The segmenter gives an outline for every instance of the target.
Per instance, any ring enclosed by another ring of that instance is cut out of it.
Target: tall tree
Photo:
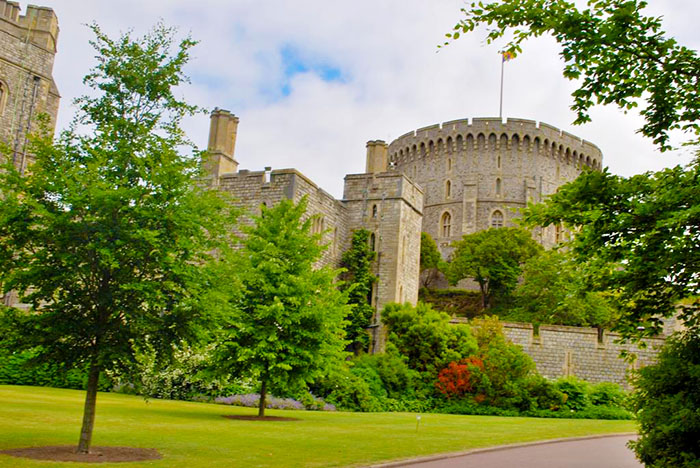
[[[696,298],[700,292],[700,158],[696,157],[692,165],[639,175],[627,179],[604,172],[585,172],[574,182],[563,187],[543,205],[532,207],[524,216],[527,223],[543,225],[563,223],[578,230],[572,245],[573,252],[591,288],[612,291],[620,299],[621,317],[616,328],[629,338],[639,338],[657,333],[661,326],[660,317],[674,315],[678,306],[687,331],[669,344],[658,364],[639,374],[635,401],[641,414],[640,438],[634,445],[637,455],[648,466],[698,466],[697,428],[686,416],[698,412],[698,398],[687,397],[697,391],[697,382],[690,371],[668,372],[674,359],[697,351],[700,328],[700,306]],[[700,59],[695,51],[678,44],[661,29],[661,19],[643,15],[646,2],[637,0],[592,0],[583,11],[570,2],[545,0],[515,0],[472,5],[465,10],[466,18],[456,26],[456,33],[472,31],[480,24],[492,24],[487,40],[492,42],[514,28],[514,39],[505,47],[512,51],[520,50],[520,44],[529,37],[550,33],[563,47],[562,56],[566,62],[565,77],[580,80],[581,86],[574,93],[574,109],[579,113],[578,122],[589,121],[587,110],[595,103],[614,103],[628,110],[644,100],[647,105],[641,112],[646,122],[640,131],[652,139],[663,150],[669,148],[669,132],[679,128],[695,135],[686,144],[693,145],[697,156],[700,144]],[[655,399],[661,393],[670,398]]]
[[[486,3],[474,1],[461,11],[466,15],[447,36],[453,41],[485,24],[489,26],[486,41],[491,43],[507,36],[512,37],[502,48],[515,54],[521,51],[521,45],[529,38],[549,34],[562,46],[561,56],[565,63],[563,73],[566,78],[579,81],[579,87],[574,91],[572,108],[577,114],[576,124],[590,121],[589,109],[596,104],[615,104],[626,110],[638,107],[641,100],[647,105],[640,111],[646,123],[639,130],[642,134],[653,139],[661,150],[670,149],[669,132],[677,128],[694,134],[693,144],[700,144],[700,109],[697,96],[700,83],[700,59],[695,51],[679,44],[662,30],[662,18],[646,16],[643,11],[648,2],[641,0],[590,0],[585,9],[579,9],[574,2],[562,0],[510,0]]]
[[[522,270],[522,264],[527,260],[541,251],[542,247],[533,240],[530,233],[520,228],[501,228],[487,230],[463,236],[462,240],[453,242],[454,251],[446,270],[446,275],[451,284],[457,284],[461,279],[471,278],[479,284],[482,297],[482,305],[485,309],[493,305],[495,296],[508,294],[515,286]]]
[[[219,371],[229,374],[247,376],[258,380],[261,386],[258,416],[263,418],[268,391],[280,391],[284,393],[300,390],[306,383],[311,382],[326,369],[345,359],[344,319],[348,314],[347,295],[338,289],[335,280],[338,272],[328,267],[313,268],[324,248],[320,243],[320,234],[310,234],[311,218],[303,220],[308,202],[305,197],[297,204],[285,199],[270,209],[262,206],[262,214],[254,219],[254,226],[244,227],[245,240],[235,259],[241,285],[239,293],[233,301],[230,316],[224,327],[216,355]]]
[[[207,314],[200,300],[206,278],[205,269],[213,250],[224,246],[233,221],[230,205],[216,193],[197,187],[197,158],[180,153],[182,146],[191,146],[180,128],[181,119],[197,110],[174,95],[174,88],[187,80],[182,69],[195,42],[188,37],[176,44],[174,30],[159,25],[143,37],[133,39],[128,33],[115,40],[106,36],[96,24],[91,26],[98,63],[84,81],[96,94],[76,100],[79,111],[73,123],[55,143],[47,139],[36,140],[33,150],[37,160],[24,178],[8,163],[0,172],[0,278],[6,290],[17,289],[31,308],[27,313],[15,310],[6,311],[3,320],[13,322],[12,346],[34,348],[42,359],[74,366],[88,364],[89,372],[83,420],[78,449],[81,454],[89,452],[94,423],[98,377],[103,370],[133,360],[135,350],[146,343],[165,353],[181,338],[195,339]]]
[[[343,255],[341,264],[346,270],[343,276],[344,284],[343,288],[348,290],[348,304],[352,305],[352,311],[348,318],[348,322],[346,328],[347,338],[350,342],[350,346],[356,354],[367,350],[369,343],[369,335],[367,330],[370,324],[374,310],[371,297],[373,286],[377,278],[372,272],[372,263],[376,257],[376,252],[372,250],[369,240],[371,232],[361,229],[353,232],[350,248]]]

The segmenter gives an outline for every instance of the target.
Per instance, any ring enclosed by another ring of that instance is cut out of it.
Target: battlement
[[[388,149],[390,162],[396,167],[403,163],[448,152],[459,152],[468,145],[475,150],[493,150],[503,146],[508,147],[515,146],[526,152],[536,151],[564,161],[577,167],[588,166],[594,169],[602,169],[602,153],[597,146],[585,140],[546,123],[528,119],[515,118],[505,119],[489,117],[467,119],[459,119],[423,127],[405,134],[391,142]]]
[[[51,8],[32,5],[28,5],[25,16],[20,14],[21,8],[18,2],[6,0],[0,0],[0,30],[7,32],[21,39],[55,53],[57,49],[57,44],[59,32],[58,20],[56,14]]]

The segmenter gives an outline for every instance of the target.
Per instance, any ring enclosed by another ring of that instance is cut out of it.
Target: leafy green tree
[[[297,204],[285,199],[271,208],[262,207],[261,215],[254,218],[254,225],[243,227],[245,237],[242,247],[233,259],[241,283],[239,292],[233,296],[230,315],[224,326],[222,337],[216,353],[217,366],[224,373],[258,379],[261,385],[259,411],[259,417],[264,417],[267,392],[294,393],[337,364],[343,362],[345,357],[344,320],[350,311],[345,293],[338,290],[335,281],[338,272],[328,267],[313,268],[323,251],[320,234],[310,234],[311,218],[303,220],[308,202],[305,197]]]
[[[136,349],[147,340],[160,353],[169,353],[173,343],[185,338],[195,341],[208,314],[201,298],[209,276],[205,267],[212,259],[211,252],[226,245],[233,221],[230,204],[216,193],[197,186],[197,158],[180,153],[182,146],[191,146],[180,128],[181,119],[197,110],[175,96],[173,89],[187,80],[181,71],[195,42],[187,38],[175,44],[174,31],[160,25],[143,37],[134,39],[128,33],[113,41],[93,24],[98,63],[84,81],[97,94],[76,100],[79,111],[71,127],[55,142],[40,138],[33,147],[36,160],[24,178],[8,163],[0,172],[0,278],[6,290],[16,289],[31,306],[31,311],[8,310],[2,319],[13,327],[11,347],[36,349],[39,358],[73,367],[89,366],[84,416],[77,452],[88,453],[94,424],[97,382],[102,371],[133,360]]]
[[[432,385],[439,371],[453,361],[459,361],[474,353],[476,345],[468,326],[462,324],[454,325],[449,323],[450,318],[447,314],[434,310],[428,304],[420,303],[416,306],[393,304],[387,305],[382,313],[382,320],[388,328],[388,341],[393,344],[401,355],[405,357],[410,368],[422,373],[424,380]]]
[[[433,238],[427,232],[421,232],[420,257],[420,273],[424,276],[423,283],[423,287],[428,288],[435,279],[442,263],[442,257]]]
[[[541,251],[542,247],[533,240],[530,233],[520,228],[501,228],[487,230],[463,236],[462,240],[453,242],[454,250],[450,261],[446,269],[446,276],[453,285],[466,278],[471,278],[479,284],[482,297],[482,304],[485,309],[492,306],[496,296],[506,296],[516,285],[524,262]]]
[[[489,25],[486,41],[490,43],[508,36],[512,39],[502,48],[513,53],[521,52],[521,45],[529,38],[549,34],[563,47],[560,55],[565,62],[563,74],[568,79],[577,80],[580,85],[572,94],[574,101],[571,109],[577,112],[576,123],[590,122],[589,109],[596,104],[615,104],[626,110],[637,107],[642,100],[647,104],[640,112],[646,122],[639,131],[654,140],[662,150],[670,148],[669,132],[677,128],[695,134],[694,144],[700,143],[700,108],[697,97],[700,72],[700,59],[695,51],[679,44],[662,30],[662,18],[646,16],[642,12],[648,3],[642,0],[594,0],[587,2],[587,8],[579,9],[574,2],[559,0],[510,0],[486,3],[474,2],[462,10],[465,16],[447,36],[454,40],[482,25]]]
[[[649,468],[675,467],[680,468],[696,468],[700,459],[700,445],[697,440],[700,433],[700,356],[700,339],[697,334],[687,333],[670,339],[661,352],[657,364],[640,369],[633,381],[637,390],[633,393],[632,403],[636,411],[642,437],[631,443],[640,460]]]
[[[573,258],[566,252],[550,250],[530,258],[523,266],[522,280],[513,292],[513,305],[505,318],[524,322],[579,326],[611,327],[617,316],[616,310],[610,301],[603,293],[589,290],[581,277]]]
[[[680,317],[689,329],[687,336],[697,336],[700,329],[700,308],[696,300],[682,301],[700,295],[700,246],[697,228],[700,224],[700,161],[697,157],[687,168],[677,167],[626,179],[603,172],[585,172],[574,182],[563,187],[544,205],[533,207],[524,215],[527,223],[542,225],[561,223],[579,229],[572,245],[573,252],[590,288],[612,292],[619,300],[621,318],[615,328],[627,338],[639,338],[657,333],[661,327],[660,317],[673,315],[680,304]],[[669,132],[678,128],[695,134],[690,143],[698,153],[700,126],[700,59],[695,51],[680,45],[661,30],[661,19],[645,16],[642,12],[647,2],[632,0],[598,0],[590,2],[585,10],[579,10],[573,3],[542,0],[517,0],[480,5],[473,4],[456,28],[458,33],[472,31],[480,24],[492,24],[487,41],[497,40],[514,27],[514,38],[505,48],[516,52],[525,38],[549,33],[563,46],[562,56],[566,62],[565,76],[580,80],[581,86],[573,95],[579,123],[589,120],[587,110],[596,103],[614,103],[626,109],[636,106],[642,99],[648,105],[640,112],[646,121],[640,132],[651,138],[663,150],[669,148]],[[654,421],[641,417],[640,438],[634,446],[639,458],[653,466],[697,466],[700,457],[696,452],[684,450],[687,433],[670,428],[681,426],[676,415],[685,418],[700,408],[697,399],[687,398],[687,389],[697,385],[688,372],[675,374],[666,372],[665,355],[657,365],[648,367],[659,379],[640,378],[637,382],[639,395],[649,393],[651,397],[637,400],[640,414],[654,414]],[[657,410],[656,389],[664,386],[664,405],[672,400],[683,401],[684,411]],[[671,354],[698,353],[693,341],[680,338],[669,344]]]
[[[355,354],[368,349],[369,339],[368,329],[374,310],[371,304],[371,296],[373,285],[377,279],[372,272],[372,263],[376,257],[376,253],[371,248],[369,243],[370,231],[361,229],[353,232],[350,248],[343,254],[341,264],[346,270],[342,277],[344,284],[343,288],[348,290],[348,303],[353,305],[346,328],[347,338],[350,342],[350,346]]]

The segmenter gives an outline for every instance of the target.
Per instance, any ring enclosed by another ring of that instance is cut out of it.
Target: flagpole
[[[500,94],[499,115],[499,119],[503,120],[502,119],[502,115],[503,93],[504,71],[504,66],[505,60],[503,55],[501,54],[501,73],[500,90]]]

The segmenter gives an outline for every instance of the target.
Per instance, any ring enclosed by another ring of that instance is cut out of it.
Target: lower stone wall
[[[508,339],[517,344],[534,360],[538,372],[545,377],[554,379],[566,376],[574,376],[593,383],[606,382],[616,383],[626,388],[630,387],[627,377],[629,371],[654,363],[660,348],[665,343],[665,336],[644,340],[647,348],[641,349],[635,345],[618,343],[620,338],[618,334],[605,331],[599,334],[598,329],[577,327],[549,325],[540,325],[537,335],[532,324],[503,322],[504,332]],[[636,358],[632,363],[621,358],[620,354],[623,350],[635,354]],[[459,318],[452,322],[463,322]]]

